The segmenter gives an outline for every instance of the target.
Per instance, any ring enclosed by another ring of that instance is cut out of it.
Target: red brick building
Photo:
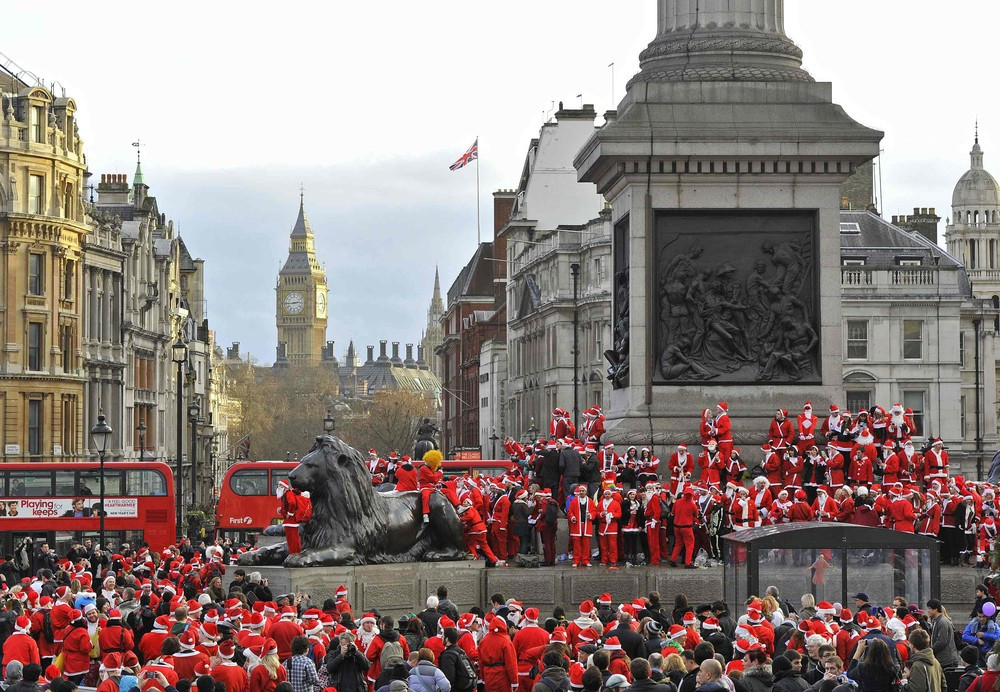
[[[441,446],[448,458],[454,448],[480,448],[479,411],[480,352],[483,343],[489,340],[506,341],[506,307],[505,303],[506,259],[506,240],[497,237],[497,232],[507,224],[514,202],[514,192],[501,191],[494,194],[494,240],[481,244],[448,290],[446,310],[442,318],[443,341],[436,351],[441,356],[443,393],[442,436]]]

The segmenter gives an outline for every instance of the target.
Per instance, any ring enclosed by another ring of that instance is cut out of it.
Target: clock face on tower
[[[305,305],[305,301],[303,295],[299,292],[291,292],[286,294],[283,301],[283,305],[286,313],[295,315],[301,313]]]
[[[327,296],[326,291],[322,288],[317,288],[316,293],[316,315],[321,318],[326,317],[328,308],[327,303]]]

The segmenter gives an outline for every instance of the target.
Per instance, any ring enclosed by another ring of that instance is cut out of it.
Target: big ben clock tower
[[[291,232],[288,257],[279,274],[276,289],[276,318],[279,361],[282,355],[289,365],[309,364],[316,365],[320,364],[322,351],[326,341],[326,331],[328,319],[328,291],[325,273],[315,257],[314,236],[304,211],[304,198],[300,191],[300,206],[297,219]]]

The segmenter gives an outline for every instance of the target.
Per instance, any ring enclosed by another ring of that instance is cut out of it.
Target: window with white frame
[[[850,359],[868,359],[868,323],[866,320],[849,320],[847,323],[847,357]]]
[[[919,320],[903,320],[903,358],[913,360],[921,359],[923,357],[922,348],[922,343],[923,321]]]
[[[907,408],[912,410],[912,417],[917,431],[915,434],[922,435],[926,434],[924,425],[926,412],[925,407],[925,392],[922,390],[903,390],[902,395],[902,403],[905,410]]]

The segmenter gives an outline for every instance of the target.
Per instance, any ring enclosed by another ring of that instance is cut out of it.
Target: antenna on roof
[[[978,126],[978,116],[975,121],[975,143],[977,144],[979,143]]]
[[[134,143],[133,141],[132,146],[137,148],[137,165],[141,163],[141,143],[138,139]]]

